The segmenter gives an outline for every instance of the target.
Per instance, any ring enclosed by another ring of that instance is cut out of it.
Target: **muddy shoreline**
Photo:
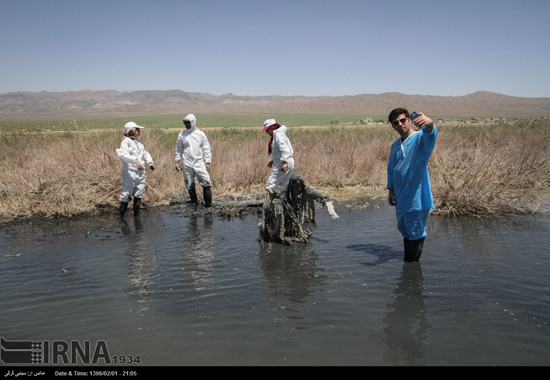
[[[249,215],[260,215],[265,197],[265,193],[255,193],[250,195],[234,194],[213,197],[213,207],[206,208],[199,197],[199,205],[188,204],[189,197],[185,196],[176,196],[167,201],[157,202],[142,202],[142,215],[146,215],[148,210],[153,210],[163,208],[177,208],[180,212],[183,208],[184,216],[195,216],[212,215],[222,219],[229,219]],[[346,188],[333,188],[311,187],[322,195],[328,196],[333,202],[348,209],[356,208],[361,210],[370,206],[369,201],[385,199],[387,195],[386,189],[375,189],[359,186]],[[45,223],[51,222],[56,223],[73,220],[82,220],[97,217],[105,217],[111,215],[116,219],[118,205],[100,203],[95,205],[95,209],[74,215],[66,215],[60,214],[49,216],[34,215],[14,218],[0,222],[0,229],[19,225]],[[526,207],[519,209],[511,208],[507,214],[519,214],[550,213],[550,193],[543,191],[533,192],[530,198],[521,203]],[[126,219],[133,218],[130,210],[127,214]],[[446,216],[435,209],[433,214]],[[479,215],[479,217],[488,217],[492,215]],[[323,207],[317,203],[315,207]]]
[[[250,195],[235,194],[213,197],[213,207],[206,208],[199,197],[199,205],[188,204],[189,197],[185,196],[176,196],[167,201],[151,203],[147,202],[142,202],[142,215],[146,215],[147,211],[162,208],[177,208],[185,214],[191,216],[213,215],[221,219],[228,219],[248,215],[260,214],[265,198],[265,193],[258,193]],[[65,215],[59,214],[51,216],[44,216],[36,215],[21,217],[16,217],[10,220],[5,220],[0,223],[0,229],[18,225],[44,223],[52,222],[57,223],[73,220],[82,220],[97,217],[103,217],[111,215],[116,219],[118,206],[105,203],[95,204],[96,209],[74,215]],[[370,189],[358,188],[332,189],[311,187],[316,191],[347,208],[355,207],[365,208],[369,200],[377,199],[385,196],[385,191],[377,191]],[[126,214],[126,219],[133,218],[130,211]]]
[[[250,197],[251,198],[238,197],[218,198],[214,197],[214,203],[212,207],[206,208],[203,204],[195,205],[188,204],[186,199],[182,197],[176,197],[169,201],[153,203],[142,203],[142,215],[146,215],[147,211],[161,208],[180,207],[185,208],[185,213],[190,215],[215,214],[221,217],[229,218],[241,215],[256,213],[261,209],[262,199]],[[7,221],[3,221],[0,225],[0,229],[20,225],[52,222],[57,223],[70,220],[82,220],[97,217],[103,217],[111,215],[115,218],[117,217],[118,207],[108,204],[97,204],[95,209],[90,211],[68,216],[64,215],[42,216],[37,215],[22,217],[17,217]],[[129,219],[133,217],[130,209],[125,218]]]

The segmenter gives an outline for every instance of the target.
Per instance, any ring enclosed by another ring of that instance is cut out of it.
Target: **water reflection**
[[[399,281],[394,291],[394,301],[387,305],[388,310],[383,321],[385,325],[384,331],[387,335],[386,343],[388,350],[383,359],[393,365],[426,365],[423,355],[427,351],[424,347],[431,324],[428,319],[425,301],[427,297],[423,295],[423,274],[420,262],[404,263]]]
[[[147,235],[143,233],[143,225],[140,217],[134,217],[133,220],[134,229],[133,230],[126,220],[121,220],[120,223],[123,236],[126,242],[124,250],[127,258],[127,264],[126,264],[128,283],[131,287],[136,289],[129,294],[139,296],[140,308],[134,312],[140,312],[150,308],[152,300],[151,295],[154,276],[158,258],[153,246],[149,240]]]
[[[274,244],[259,242],[260,250],[258,254],[261,262],[261,269],[267,282],[267,293],[273,296],[284,296],[292,302],[305,303],[305,299],[313,292],[316,287],[323,284],[323,279],[316,274],[318,270],[316,263],[318,257],[314,250],[310,250],[305,244],[297,244],[293,247],[289,247],[278,244]]]
[[[402,262],[402,268],[393,291],[392,302],[387,304],[387,311],[382,321],[384,336],[383,340],[387,348],[387,350],[381,359],[391,365],[427,365],[424,356],[426,350],[425,345],[431,325],[428,319],[425,300],[427,296],[423,295],[424,277],[421,262],[403,263],[403,252],[400,246],[396,249],[384,244],[353,244],[344,248],[367,254],[375,260],[359,264],[369,267],[382,267],[388,263]],[[396,268],[394,264],[387,268]]]
[[[213,266],[214,254],[214,239],[213,218],[211,214],[205,214],[200,217],[193,213],[189,218],[188,224],[181,237],[181,247],[180,255],[182,276],[189,277],[188,281],[183,280],[190,289],[193,294],[188,299],[200,298],[214,295],[211,285],[213,280],[214,264]]]

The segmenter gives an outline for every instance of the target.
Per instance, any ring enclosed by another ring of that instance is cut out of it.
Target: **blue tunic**
[[[437,127],[434,125],[432,132],[428,134],[426,126],[420,131],[412,134],[402,143],[401,138],[397,139],[392,145],[387,172],[387,189],[394,189],[396,208],[398,214],[424,210],[428,210],[434,208],[433,199],[427,165],[432,152],[435,146],[437,134]]]

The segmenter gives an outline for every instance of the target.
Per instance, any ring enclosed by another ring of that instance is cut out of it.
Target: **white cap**
[[[145,127],[139,126],[134,122],[132,121],[125,124],[125,130],[128,130],[134,128],[142,129]]]
[[[275,119],[269,119],[264,122],[264,127],[262,131],[263,132],[270,126],[274,124],[276,124],[276,123]]]

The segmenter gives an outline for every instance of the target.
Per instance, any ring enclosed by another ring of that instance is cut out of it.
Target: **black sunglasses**
[[[392,125],[395,126],[401,125],[399,124],[402,123],[404,124],[406,122],[407,118],[400,118],[402,119],[392,121]]]

